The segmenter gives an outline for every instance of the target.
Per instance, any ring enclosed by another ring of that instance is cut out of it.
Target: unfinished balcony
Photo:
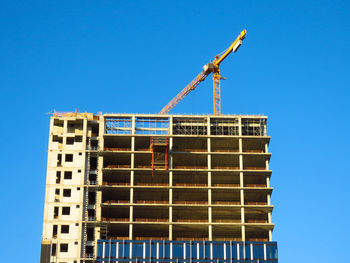
[[[243,158],[243,166],[244,170],[255,170],[262,171],[267,170],[269,159],[270,159],[270,155],[244,155]]]
[[[205,241],[209,240],[208,235],[208,226],[204,224],[177,224],[173,226],[173,240],[184,241]]]
[[[224,153],[227,152],[234,153],[239,152],[239,140],[235,138],[230,139],[224,138],[213,138],[215,137],[211,138],[211,152],[219,152],[217,153],[224,152]]]
[[[135,153],[134,160],[135,164],[134,165],[135,168],[144,169],[152,169],[152,155],[149,153],[137,153],[136,155]]]
[[[131,154],[125,153],[112,153],[114,154],[107,155],[103,157],[103,168],[106,169],[130,169],[131,167]]]
[[[198,207],[185,206],[181,207],[173,207],[173,222],[181,223],[198,224],[204,223],[208,223],[208,208],[204,207]]]
[[[108,224],[107,231],[107,239],[116,240],[128,240],[129,238],[129,224]]]
[[[144,206],[135,206],[134,209],[133,213],[134,217],[134,222],[141,222],[146,224],[151,223],[168,223],[169,221],[169,209],[168,207],[164,207]]]
[[[134,191],[134,203],[137,204],[169,204],[169,191],[166,189],[143,188],[135,188]]]
[[[270,226],[263,227],[251,226],[246,226],[245,233],[246,241],[253,242],[266,242],[270,241],[269,238],[269,231],[267,230],[274,228]]]
[[[226,206],[233,205],[240,205],[240,194],[239,190],[229,189],[213,189],[212,192],[212,204],[215,205],[228,205]]]
[[[169,226],[165,224],[133,224],[133,239],[136,240],[168,240],[169,238]]]
[[[113,152],[127,152],[131,151],[131,137],[116,136],[110,137],[112,136],[106,136],[104,139],[104,151]]]
[[[239,170],[239,156],[237,155],[223,154],[219,154],[221,155],[212,155],[211,158],[211,167],[212,169],[221,170]]]
[[[215,241],[242,241],[242,236],[241,227],[238,225],[213,225],[212,230],[212,234],[214,242]]]
[[[106,222],[129,222],[130,220],[129,216],[130,212],[130,211],[129,207],[117,207],[104,206],[101,210],[101,221]]]
[[[199,170],[208,169],[207,155],[205,154],[173,154],[173,168],[175,169],[190,170]]]
[[[108,170],[103,172],[103,185],[108,186],[129,186],[130,184],[130,171],[108,171]]]
[[[117,204],[129,204],[130,202],[130,189],[126,188],[117,190],[112,188],[103,188],[101,192],[102,192],[102,202],[104,205]]]
[[[197,205],[204,205],[208,204],[208,193],[207,189],[198,189],[194,188],[189,191],[188,189],[173,189],[173,203],[176,204]]]
[[[267,195],[269,191],[270,192],[272,191],[270,190],[244,190],[244,199],[245,205],[254,206],[264,206],[268,205]]]
[[[136,137],[135,138],[135,151],[145,152],[149,152],[151,151],[150,144],[151,137],[149,136],[138,136]]]
[[[251,138],[244,138],[242,141],[242,151],[246,153],[268,153],[267,150],[267,145],[269,141],[269,139],[265,139],[259,138],[249,137]]]
[[[212,221],[213,223],[222,224],[234,224],[241,223],[241,212],[240,208],[230,207],[213,207],[212,210]]]
[[[135,171],[134,174],[134,185],[136,186],[145,187],[143,186],[150,187],[165,187],[169,186],[169,180],[168,173],[165,171],[158,171],[153,173],[149,171],[144,171],[140,170],[142,171]]]
[[[190,171],[192,172],[184,171],[174,171],[173,174],[173,186],[178,187],[185,187],[183,188],[192,187],[207,187],[208,185],[208,177],[207,172],[199,171]]]
[[[213,187],[223,187],[227,188],[227,187],[231,188],[233,187],[235,188],[240,187],[240,177],[238,172],[224,171],[220,171],[222,172],[212,172],[211,177],[211,182]]]
[[[263,210],[251,209],[245,209],[245,223],[254,224],[264,224],[268,223],[268,212]]]
[[[195,153],[199,152],[200,153],[207,152],[207,140],[206,138],[188,137],[174,137],[173,140],[173,147],[172,149],[173,153],[187,153],[192,152],[190,153]]]
[[[244,187],[251,188],[266,188],[267,186],[267,179],[268,175],[264,174],[255,173],[248,173],[244,175]]]

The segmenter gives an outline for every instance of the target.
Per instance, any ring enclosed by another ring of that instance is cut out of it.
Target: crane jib
[[[214,94],[213,99],[214,103],[214,115],[221,115],[221,106],[220,85],[220,81],[221,77],[219,67],[220,63],[232,52],[236,52],[241,45],[244,38],[246,34],[245,28],[240,34],[224,53],[220,56],[216,56],[212,63],[210,63],[204,66],[204,70],[193,79],[188,85],[167,104],[158,114],[166,114],[173,108],[186,96],[193,90],[197,87],[200,82],[204,81],[209,74],[213,72],[213,88]]]

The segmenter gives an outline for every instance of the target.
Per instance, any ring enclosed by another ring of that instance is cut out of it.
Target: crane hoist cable
[[[245,38],[246,32],[245,28],[235,40],[229,47],[229,48],[215,56],[214,60],[204,66],[202,72],[197,75],[189,84],[168,103],[158,114],[167,114],[172,109],[185,97],[193,90],[203,81],[205,80],[207,76],[213,73],[213,101],[214,115],[221,115],[221,109],[220,80],[222,79],[219,67],[221,63],[232,51],[236,52],[242,43],[242,40]]]

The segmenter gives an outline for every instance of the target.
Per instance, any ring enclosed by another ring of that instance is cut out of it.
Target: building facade
[[[41,263],[110,262],[258,262],[277,262],[277,244],[271,239],[274,225],[271,221],[272,206],[270,202],[271,196],[269,160],[271,155],[268,151],[269,139],[266,126],[267,117],[259,115],[158,115],[136,114],[110,114],[66,113],[52,115],[50,122],[50,132],[41,259]]]

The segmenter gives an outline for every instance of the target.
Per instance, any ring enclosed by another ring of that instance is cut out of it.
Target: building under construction
[[[268,150],[269,140],[266,127],[267,117],[259,115],[182,115],[104,114],[71,113],[67,114],[55,114],[51,116],[41,263],[112,262],[277,262],[277,244],[271,239],[274,225],[271,221],[272,206],[270,202],[271,194],[269,161],[271,155]]]

